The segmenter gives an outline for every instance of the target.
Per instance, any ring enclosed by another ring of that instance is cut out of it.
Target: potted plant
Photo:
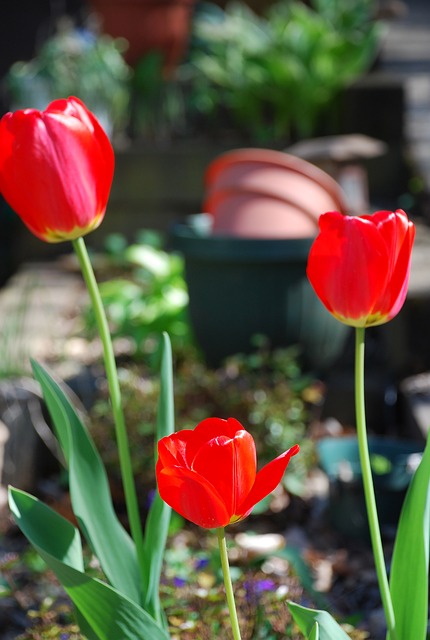
[[[220,123],[227,118],[234,129],[261,143],[276,141],[289,142],[291,138],[315,135],[324,118],[330,122],[335,102],[340,93],[369,68],[377,52],[380,31],[378,23],[373,20],[373,5],[371,1],[342,3],[338,0],[327,1],[313,0],[309,6],[295,0],[291,2],[277,2],[259,17],[243,2],[229,2],[224,10],[208,3],[196,14],[187,70],[190,80],[190,108],[210,122]]]
[[[101,19],[103,31],[114,37],[122,37],[126,39],[129,45],[126,55],[127,62],[134,67],[144,55],[152,51],[162,52],[163,58],[163,73],[166,78],[172,75],[185,53],[188,41],[195,0],[119,0],[91,0],[90,5]]]

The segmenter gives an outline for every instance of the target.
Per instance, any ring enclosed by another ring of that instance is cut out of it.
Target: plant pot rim
[[[271,149],[249,148],[239,148],[224,152],[212,161],[205,173],[204,178],[205,186],[209,190],[219,175],[229,166],[236,164],[259,164],[281,168],[307,176],[311,181],[315,182],[328,192],[334,201],[338,203],[340,212],[345,213],[348,209],[345,195],[336,180],[327,173],[315,165],[308,161],[283,151]]]
[[[243,262],[301,262],[306,261],[311,247],[314,241],[315,237],[277,239],[240,237],[223,235],[204,235],[188,224],[178,224],[173,226],[170,232],[170,237],[172,248],[182,253],[187,258],[207,261],[232,262],[238,263]]]
[[[308,210],[301,204],[295,201],[293,197],[282,196],[273,192],[265,191],[261,188],[255,187],[225,187],[209,192],[203,204],[203,209],[215,218],[214,211],[220,203],[229,198],[236,197],[257,197],[286,204],[295,208],[314,223],[317,233],[318,223],[318,217],[313,214],[313,212]]]
[[[424,452],[424,444],[418,441],[397,438],[386,436],[375,436],[368,436],[368,443],[370,454],[379,454],[389,459],[392,464],[405,464],[408,457],[416,453],[418,454]],[[324,449],[335,449],[344,450],[345,446],[350,448],[349,454],[354,453],[352,462],[359,463],[358,440],[356,435],[335,437],[331,436],[323,438],[317,443],[317,448],[321,466],[330,478],[338,478],[337,470],[339,462],[343,459],[347,459],[347,453],[340,457],[328,455],[324,455]]]

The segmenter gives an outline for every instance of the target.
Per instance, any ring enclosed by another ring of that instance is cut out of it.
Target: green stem
[[[132,536],[135,543],[141,575],[144,575],[143,569],[144,565],[143,558],[143,535],[133,475],[121,398],[120,388],[112,342],[107,320],[91,262],[89,258],[83,237],[73,240],[73,244],[90,297],[103,347],[105,367],[115,427],[121,473],[129,522]]]
[[[241,640],[240,629],[237,614],[234,596],[231,578],[228,557],[224,527],[217,528],[217,533],[220,555],[227,601],[230,617],[233,635],[234,640]]]
[[[355,390],[356,420],[358,443],[366,506],[373,552],[380,592],[388,629],[387,640],[396,640],[395,620],[394,613],[386,570],[375,496],[367,437],[365,407],[364,382],[364,361],[365,339],[365,328],[356,328],[355,355]]]

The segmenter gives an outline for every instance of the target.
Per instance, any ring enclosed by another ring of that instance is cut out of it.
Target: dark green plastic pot
[[[369,535],[363,488],[357,437],[332,438],[323,438],[317,446],[321,466],[328,476],[330,481],[329,506],[329,517],[332,525],[341,533],[354,538],[368,539]],[[381,529],[388,531],[396,527],[408,486],[425,446],[418,442],[380,437],[369,437],[369,448],[378,513]]]
[[[305,366],[320,371],[327,369],[341,353],[348,333],[348,328],[335,320],[321,304],[310,285],[306,275],[307,258],[313,239],[255,239],[202,235],[188,225],[178,225],[171,230],[171,247],[183,255],[185,262],[185,272],[189,295],[189,309],[191,321],[196,338],[209,364],[217,365],[227,356],[239,353],[247,353],[253,349],[253,337],[257,335],[267,336],[272,347],[286,347],[299,344]]]

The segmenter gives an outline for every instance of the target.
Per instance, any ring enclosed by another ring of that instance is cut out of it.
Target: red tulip
[[[396,212],[380,211],[371,215],[355,216],[346,216],[336,212],[325,213],[319,218],[320,231],[310,251],[307,269],[307,275],[317,295],[329,311],[340,321],[355,327],[366,327],[382,324],[393,318],[400,310],[405,300],[409,278],[412,248],[416,229],[403,210],[397,210]]]
[[[5,199],[37,237],[48,242],[57,242],[75,239],[96,228],[103,219],[112,182],[114,165],[114,156],[112,147],[107,136],[95,117],[79,99],[72,97],[54,101],[43,111],[32,109],[21,110],[4,115],[0,122],[0,191]]]
[[[156,470],[159,492],[163,500],[185,518],[204,528],[218,528],[245,518],[256,504],[276,488],[282,477],[291,457],[300,451],[297,444],[256,472],[256,452],[254,440],[238,421],[233,419],[208,418],[197,425],[194,430],[184,430],[163,438],[158,443],[158,459]]]

